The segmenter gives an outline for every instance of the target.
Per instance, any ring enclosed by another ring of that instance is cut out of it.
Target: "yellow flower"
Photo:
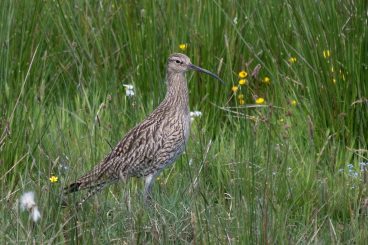
[[[58,177],[56,176],[51,176],[49,179],[51,183],[54,183],[58,181]]]
[[[248,80],[246,79],[240,79],[239,82],[240,85],[244,85],[248,83]]]
[[[238,75],[239,75],[239,78],[246,78],[248,74],[246,71],[242,70],[243,71],[240,71]]]
[[[239,94],[238,97],[239,101],[240,100],[244,99],[244,95],[243,94]]]
[[[188,47],[188,45],[184,43],[182,44],[180,44],[179,47],[180,50],[185,51]]]
[[[290,102],[292,106],[296,106],[297,105],[297,101],[295,100],[291,100],[291,102]]]
[[[326,59],[330,57],[331,55],[331,54],[330,50],[324,50],[323,53],[324,58]]]
[[[268,83],[269,85],[271,81],[269,77],[265,76],[262,80],[263,83],[268,85]]]
[[[245,100],[243,99],[239,99],[239,103],[240,105],[244,105],[245,104]]]
[[[291,57],[288,59],[289,63],[296,63],[297,62],[297,58],[295,57]]]
[[[233,86],[231,90],[235,93],[238,91],[238,86]]]
[[[264,104],[265,102],[264,98],[260,97],[256,99],[255,103],[258,104]]]

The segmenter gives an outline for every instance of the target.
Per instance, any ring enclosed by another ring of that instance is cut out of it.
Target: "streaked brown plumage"
[[[179,155],[183,152],[188,141],[190,128],[189,101],[187,83],[185,76],[185,72],[189,70],[196,70],[210,75],[223,82],[219,77],[208,71],[192,64],[187,56],[183,54],[176,53],[169,56],[167,67],[167,90],[165,98],[161,103],[145,120],[129,131],[126,135],[117,145],[112,152],[89,172],[64,189],[66,194],[84,189],[89,189],[87,196],[79,202],[79,206],[87,199],[94,194],[110,183],[120,180],[124,180],[130,177],[145,177],[145,187],[144,196],[146,201],[150,196],[151,188],[156,176],[167,166],[173,163]]]

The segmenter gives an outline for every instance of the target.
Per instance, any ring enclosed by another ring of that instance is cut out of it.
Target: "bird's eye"
[[[178,60],[174,61],[179,64],[180,63],[182,63]]]

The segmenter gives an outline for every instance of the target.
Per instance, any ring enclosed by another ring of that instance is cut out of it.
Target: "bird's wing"
[[[160,120],[152,121],[150,117],[129,131],[125,136],[109,154],[97,165],[89,172],[80,178],[74,183],[74,189],[78,190],[88,188],[108,179],[112,180],[135,175],[136,170],[133,165],[145,166],[149,165],[153,158],[157,149],[159,149],[162,143],[160,136],[157,132],[157,128],[160,124]]]
[[[161,121],[161,122],[153,124],[155,126],[149,127],[145,127],[139,133],[134,136],[134,151],[128,151],[122,154],[124,163],[117,164],[120,168],[113,171],[120,174],[120,178],[132,176],[140,177],[149,175],[149,174],[157,172],[169,164],[171,164],[184,149],[185,145],[185,140],[181,129],[183,126],[176,121],[166,120]]]

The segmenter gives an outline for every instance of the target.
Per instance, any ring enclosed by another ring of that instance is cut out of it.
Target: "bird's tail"
[[[88,189],[87,195],[78,203],[79,206],[83,204],[86,200],[95,194],[100,191],[114,180],[114,179],[110,177],[105,174],[109,166],[109,164],[101,164],[99,165],[98,165],[88,173],[81,177],[76,181],[68,186],[64,188],[64,195],[65,195],[82,190],[87,189]],[[66,206],[66,202],[64,200],[63,202],[63,206]]]
[[[104,178],[109,180],[109,175],[108,177],[106,173],[110,165],[105,159],[102,163],[96,166],[89,172],[75,181],[75,182],[64,188],[64,194],[67,194],[75,192],[80,190],[93,188],[101,183],[105,182]]]
[[[78,208],[79,207],[82,206],[83,203],[91,197],[99,192],[107,186],[113,181],[111,180],[104,180],[106,181],[101,181],[101,182],[92,186],[86,187],[88,190],[87,194],[76,204]],[[75,192],[79,190],[78,187],[79,182],[74,182],[76,183],[73,183],[64,190],[64,193],[68,194],[69,193]],[[66,199],[63,199],[63,201],[62,206],[64,207],[68,206]]]

